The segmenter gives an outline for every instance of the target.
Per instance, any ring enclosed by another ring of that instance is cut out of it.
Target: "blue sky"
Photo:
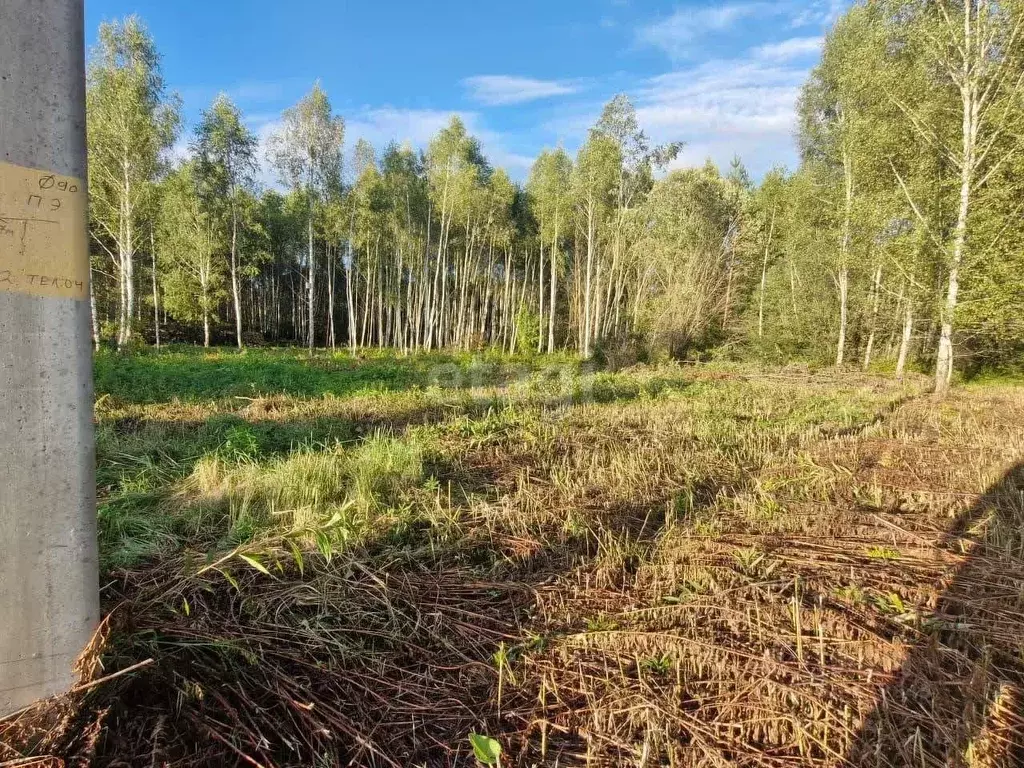
[[[423,146],[454,112],[462,116],[493,162],[523,180],[536,153],[560,142],[573,153],[609,98],[624,90],[635,102],[642,127],[655,142],[682,141],[687,144],[676,165],[699,165],[708,156],[723,166],[738,152],[756,177],[775,164],[794,166],[793,113],[800,86],[819,54],[822,37],[849,0],[728,0],[724,3],[621,0],[521,0],[515,3],[459,0],[287,0],[86,0],[87,28],[91,46],[100,22],[137,12],[147,24],[161,53],[166,84],[184,98],[186,123],[191,125],[219,91],[227,92],[245,112],[250,125],[263,139],[273,131],[280,114],[320,79],[337,111],[347,119],[347,146],[364,136],[380,149],[391,139]]]

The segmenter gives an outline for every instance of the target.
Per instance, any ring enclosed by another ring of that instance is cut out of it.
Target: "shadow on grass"
[[[507,692],[503,708],[499,696],[504,658],[513,658],[531,643],[536,594],[597,553],[596,530],[622,532],[650,545],[658,536],[664,519],[648,509],[624,507],[593,515],[594,530],[538,540],[524,552],[519,536],[472,535],[444,544],[420,529],[399,543],[386,532],[354,552],[328,561],[309,555],[301,572],[287,553],[260,556],[270,575],[234,562],[230,580],[213,571],[196,577],[199,564],[184,558],[168,558],[150,566],[115,573],[103,596],[113,619],[104,659],[110,670],[153,659],[151,666],[88,693],[62,733],[51,732],[39,743],[55,754],[101,766],[185,765],[340,766],[476,766],[466,737],[473,730],[496,735],[526,731],[533,704]]]
[[[896,680],[879,692],[877,707],[860,732],[848,756],[848,763],[861,766],[1024,766],[1024,522],[1024,464],[1016,466],[959,517],[940,545],[944,550],[967,557],[942,590],[932,616],[922,623],[920,641],[910,650]]]

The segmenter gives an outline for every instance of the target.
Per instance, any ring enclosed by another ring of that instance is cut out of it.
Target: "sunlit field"
[[[0,722],[0,764],[146,766],[723,766],[1001,766],[1014,764],[1024,743],[1024,390],[1007,383],[967,386],[940,403],[927,394],[928,381],[792,367],[662,365],[601,372],[567,357],[369,354],[362,357],[291,350],[204,351],[183,349],[97,357],[95,405],[104,625],[82,667],[89,685],[68,697]]]

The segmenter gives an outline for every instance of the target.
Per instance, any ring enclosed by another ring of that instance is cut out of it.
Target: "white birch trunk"
[[[237,239],[238,221],[237,210],[233,192],[232,193],[232,228],[230,262],[230,281],[231,279],[235,319],[236,341],[238,349],[243,349],[242,326],[242,307],[240,287],[238,273],[237,250]]]
[[[914,319],[913,318],[913,303],[908,299],[906,303],[902,336],[896,369],[896,377],[900,380],[904,379],[905,372],[913,330]]]
[[[880,264],[876,269],[873,282],[872,297],[872,308],[871,325],[863,363],[863,370],[866,371],[869,369],[874,348],[877,330],[877,320],[879,308],[882,276],[882,267]]]

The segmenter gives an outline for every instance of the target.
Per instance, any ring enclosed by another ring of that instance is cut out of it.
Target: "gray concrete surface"
[[[88,641],[99,619],[92,409],[92,380],[88,301],[0,292],[0,699],[0,715],[74,684],[73,664]],[[83,0],[0,0],[0,161],[86,179]]]

